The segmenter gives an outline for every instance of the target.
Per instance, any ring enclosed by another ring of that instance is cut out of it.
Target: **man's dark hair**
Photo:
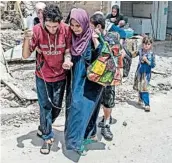
[[[56,22],[60,23],[63,18],[58,6],[55,4],[50,4],[46,6],[43,12],[43,19],[44,23],[46,21]]]
[[[96,26],[99,24],[101,25],[102,29],[105,29],[105,17],[101,14],[95,14],[91,16],[90,20],[93,25]]]

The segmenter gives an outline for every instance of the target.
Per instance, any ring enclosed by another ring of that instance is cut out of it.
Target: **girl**
[[[151,69],[155,67],[155,56],[153,52],[152,51],[152,44],[153,42],[151,38],[147,36],[145,36],[142,41],[143,45],[142,49],[139,52],[139,61],[135,76],[134,85],[134,87],[133,88],[139,92],[139,98],[138,103],[140,106],[143,102],[145,106],[145,108],[144,106],[145,111],[150,111],[149,95],[148,88],[150,82],[151,76]]]
[[[94,35],[89,25],[89,18],[85,10],[77,8],[71,10],[70,21],[70,25],[72,32],[72,44],[71,51],[73,64],[72,73],[72,85],[71,100],[71,104],[69,109],[68,118],[66,122],[65,141],[67,150],[74,150],[83,156],[85,152],[84,143],[84,138],[87,128],[87,136],[89,137],[92,133],[87,127],[90,120],[92,116],[95,111],[100,108],[100,100],[102,92],[102,86],[97,84],[90,81],[86,78],[87,68],[90,63],[95,59],[99,53],[100,49],[100,45],[96,37],[93,37]],[[97,51],[93,55],[92,48],[92,43],[93,41],[94,47]]]

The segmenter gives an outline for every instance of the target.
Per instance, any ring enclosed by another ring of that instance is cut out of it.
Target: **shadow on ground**
[[[59,131],[55,129],[53,129],[55,136],[55,141],[52,146],[51,151],[56,152],[61,149],[58,147],[59,141],[62,145],[62,151],[65,157],[66,157],[74,162],[78,162],[80,158],[80,155],[74,151],[70,150],[66,150],[65,145],[64,137],[64,133],[63,131]],[[37,130],[33,131],[32,131],[25,135],[23,135],[17,138],[17,147],[21,148],[25,148],[24,141],[30,139],[33,146],[40,147],[40,149],[43,144],[43,140],[39,137],[37,135]],[[97,142],[97,143],[90,144],[85,147],[89,150],[104,150],[105,148],[105,144],[101,142]]]
[[[129,100],[126,102],[130,105],[135,107],[135,108],[143,110],[144,108],[142,106],[138,105],[139,104],[135,101]]]

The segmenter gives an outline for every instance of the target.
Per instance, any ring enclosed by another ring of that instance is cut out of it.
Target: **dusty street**
[[[28,163],[33,163],[37,162],[48,163],[58,162],[63,163],[70,163],[74,162],[85,163],[131,163],[129,162],[138,163],[172,163],[172,82],[172,42],[155,43],[156,59],[157,67],[155,68],[155,72],[161,72],[161,74],[152,73],[151,90],[151,112],[147,113],[136,104],[137,100],[137,93],[132,89],[133,79],[137,64],[138,58],[134,58],[133,61],[131,71],[128,78],[124,80],[124,84],[117,88],[116,106],[113,111],[113,117],[117,121],[111,127],[114,134],[114,138],[112,142],[107,142],[100,136],[100,129],[98,129],[98,135],[100,142],[88,146],[89,151],[86,157],[80,157],[75,153],[71,151],[66,151],[64,145],[64,138],[63,134],[64,122],[64,116],[63,112],[54,125],[54,130],[56,138],[51,153],[45,156],[39,153],[42,142],[42,140],[36,136],[36,132],[39,121],[39,109],[36,101],[22,103],[13,96],[13,101],[16,105],[10,106],[10,101],[6,99],[11,99],[13,95],[5,99],[4,96],[10,92],[3,84],[0,92],[1,96],[1,148],[2,152],[1,163],[8,163],[10,162],[17,163],[23,162]],[[12,71],[13,75],[20,81],[20,85],[24,85],[26,81],[30,81],[30,85],[25,85],[34,89],[34,63],[29,64],[9,65],[11,70],[15,70],[17,71]],[[127,126],[123,126],[123,122],[127,122]],[[100,121],[102,114],[102,109],[99,118]],[[23,74],[24,70],[26,76],[18,74]],[[23,79],[27,76],[27,80]]]

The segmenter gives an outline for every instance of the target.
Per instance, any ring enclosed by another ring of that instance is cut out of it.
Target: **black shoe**
[[[98,127],[102,128],[103,126],[104,128],[104,115],[103,118],[98,124]],[[113,121],[112,116],[110,116],[110,119],[109,124],[114,124]]]
[[[110,141],[114,140],[113,139],[113,135],[110,129],[110,125],[107,125],[101,128],[101,133],[105,140]]]

